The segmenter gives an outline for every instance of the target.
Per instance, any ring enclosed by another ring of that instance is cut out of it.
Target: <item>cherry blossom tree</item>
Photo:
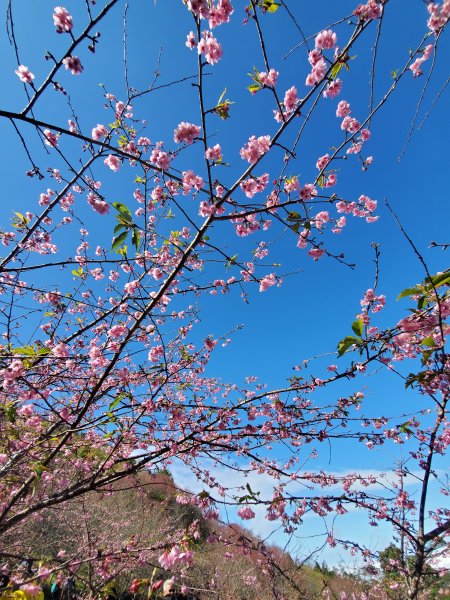
[[[392,0],[372,0],[353,6],[332,24],[324,12],[318,31],[301,22],[293,2],[258,0],[248,2],[193,0],[173,3],[174,18],[186,19],[185,44],[172,38],[165,43],[192,63],[189,75],[161,84],[159,56],[151,83],[137,90],[131,83],[131,72],[149,68],[147,59],[137,51],[129,16],[135,3],[87,1],[72,13],[60,6],[53,9],[53,39],[44,40],[41,56],[26,53],[13,0],[7,6],[7,32],[15,62],[8,67],[25,94],[0,107],[2,125],[28,162],[26,202],[14,200],[14,219],[0,232],[4,251],[0,263],[2,344],[1,349],[0,533],[10,537],[64,504],[68,506],[141,470],[156,472],[181,463],[203,484],[203,492],[181,492],[179,502],[198,506],[208,518],[219,518],[222,505],[234,506],[240,519],[253,520],[258,509],[292,535],[310,512],[327,522],[326,544],[341,544],[369,561],[377,557],[357,539],[339,539],[329,521],[356,508],[366,513],[372,526],[386,521],[403,541],[404,557],[398,565],[407,598],[419,598],[430,560],[447,554],[450,514],[446,505],[430,506],[430,484],[438,482],[444,501],[450,490],[438,464],[450,441],[448,414],[449,358],[445,347],[450,307],[448,269],[434,274],[400,222],[399,229],[422,265],[418,283],[399,294],[411,311],[388,327],[377,319],[386,302],[378,281],[379,249],[375,244],[375,284],[363,294],[353,325],[338,344],[336,360],[319,377],[313,363],[295,364],[295,375],[275,389],[250,377],[242,384],[211,376],[208,365],[215,352],[228,344],[234,333],[204,334],[200,319],[203,298],[239,293],[245,301],[254,289],[272,299],[288,274],[269,258],[272,240],[283,234],[301,261],[335,261],[351,267],[334,239],[346,247],[345,229],[351,219],[364,221],[368,230],[378,220],[377,203],[364,188],[351,198],[338,190],[341,164],[349,171],[374,169],[369,140],[377,134],[377,119],[405,81],[415,78],[426,87],[439,62],[438,50],[450,15],[450,2],[424,3],[422,36],[405,46],[404,59],[381,92],[375,86],[378,58],[383,45],[382,27],[389,23]],[[369,452],[387,444],[404,444],[408,457],[388,476],[353,473],[337,475],[311,469],[305,463],[319,448],[349,440]],[[233,67],[233,77],[245,77],[259,116],[259,128],[244,138],[233,127],[233,113],[240,110],[217,74],[227,61],[227,27],[234,36],[253,36],[258,68],[243,55]],[[392,404],[392,414],[380,414],[366,402],[358,379],[373,368],[399,375],[421,400],[413,409]],[[151,547],[163,569],[184,573],[193,563],[196,531],[177,534],[162,528],[160,543]],[[285,85],[281,66],[272,61],[273,32],[280,26],[295,29],[301,74]],[[123,51],[121,90],[111,90],[101,80],[105,29]],[[329,111],[337,125],[322,153],[309,152],[302,145],[307,129],[321,126],[322,110]],[[368,107],[345,93],[356,62],[365,60],[370,72]],[[274,491],[267,497],[244,480],[249,472],[271,478]],[[75,556],[61,563],[49,563],[32,581],[87,557]],[[154,138],[155,114],[174,132],[162,141]],[[243,474],[239,489],[218,475],[223,469]],[[404,483],[409,476],[418,482],[419,494],[412,498]],[[333,392],[343,382],[350,382],[354,390],[343,398]],[[164,99],[151,116],[145,112],[161,91]],[[104,104],[104,118],[92,117],[94,103]],[[241,150],[226,151],[230,134]],[[104,568],[103,558],[88,555],[90,560]],[[127,560],[140,556],[130,545]],[[300,153],[307,167],[297,168]],[[37,5],[29,13],[43,14]]]

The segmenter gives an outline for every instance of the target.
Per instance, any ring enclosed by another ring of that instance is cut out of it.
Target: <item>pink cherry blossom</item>
[[[212,33],[207,31],[203,33],[203,37],[199,42],[197,46],[198,53],[204,55],[205,59],[208,63],[212,65],[217,63],[221,59],[223,55],[223,51],[221,46],[217,39],[213,37]]]
[[[312,86],[319,82],[323,80],[327,71],[327,65],[324,59],[319,59],[313,66],[311,71],[308,75],[305,82],[306,86]]]
[[[379,0],[368,0],[367,4],[361,4],[355,9],[353,14],[357,16],[363,20],[372,20],[376,19],[380,17],[383,9],[382,2]]]
[[[61,343],[54,347],[52,352],[54,356],[61,357],[68,357],[69,355],[68,349],[66,344],[62,343]]]
[[[280,73],[273,69],[270,69],[269,72],[264,72],[266,71],[259,72],[259,78],[263,86],[274,87],[275,87],[279,74]]]
[[[328,98],[334,98],[338,95],[339,95],[342,89],[342,81],[338,78],[328,84],[326,88],[323,92],[323,97]]]
[[[341,124],[341,129],[348,132],[353,133],[357,132],[360,130],[361,126],[359,122],[354,118],[347,116],[345,116]]]
[[[149,273],[155,280],[159,280],[163,278],[164,277],[164,273],[160,268],[156,267],[153,267],[149,272]]]
[[[322,49],[330,49],[335,46],[337,42],[337,38],[336,34],[331,30],[323,30],[316,36],[315,41],[315,47]]]
[[[240,187],[247,197],[252,198],[255,194],[263,191],[267,185],[269,180],[269,175],[267,173],[259,177],[254,178],[250,178],[241,182]]]
[[[259,291],[262,292],[266,291],[269,287],[276,285],[277,281],[274,273],[265,276],[260,282],[260,284]]]
[[[95,280],[98,281],[102,280],[104,277],[104,273],[102,269],[103,268],[97,267],[99,268],[92,269],[90,272],[90,273]]]
[[[201,129],[199,126],[189,123],[185,122],[181,122],[175,130],[174,133],[174,142],[179,143],[185,142],[187,144],[192,144],[194,140],[199,134]]]
[[[91,207],[98,213],[102,215],[109,213],[109,207],[108,203],[104,201],[104,200],[97,196],[92,192],[87,195],[87,200]]]
[[[270,148],[270,135],[260,136],[261,137],[256,138],[256,136],[251,136],[246,145],[240,150],[240,154],[242,159],[246,159],[249,163],[253,164],[257,162],[260,157],[267,153]]]
[[[288,194],[290,194],[298,190],[300,185],[297,176],[293,176],[285,181],[283,190]]]
[[[140,282],[138,280],[134,280],[129,282],[124,285],[124,292],[131,295],[135,295],[140,286]]]
[[[320,49],[316,48],[314,49],[308,53],[308,61],[311,65],[312,66],[316,65],[323,57],[322,51]]]
[[[325,154],[317,160],[316,164],[316,168],[321,171],[322,170],[328,165],[330,161],[330,157],[329,154]]]
[[[155,148],[152,152],[150,157],[150,161],[155,164],[155,166],[164,171],[168,170],[170,166],[170,159],[169,155],[165,152],[157,148]]]
[[[104,160],[104,164],[108,166],[109,168],[115,172],[118,172],[120,167],[121,163],[120,159],[117,156],[113,155],[108,155]]]
[[[70,70],[70,71],[73,75],[77,75],[82,73],[83,69],[83,67],[78,57],[76,56],[69,56],[65,58],[62,61],[66,69],[66,70]]]
[[[212,337],[207,337],[204,341],[204,343],[205,347],[209,350],[211,350],[217,345],[218,341],[211,338]]]
[[[53,20],[56,27],[57,33],[61,33],[70,32],[73,27],[72,17],[69,13],[66,8],[62,7],[55,7],[53,15]]]
[[[183,179],[182,183],[183,189],[183,194],[186,195],[193,189],[200,191],[203,185],[203,179],[199,176],[195,175],[195,173],[191,170],[183,172]]]
[[[350,104],[346,101],[345,100],[341,100],[338,104],[338,106],[336,112],[336,116],[339,117],[347,117],[351,112]]]
[[[25,593],[27,595],[31,597],[32,598],[37,598],[42,592],[42,590],[40,586],[34,582],[29,582],[31,583],[24,584],[21,588]]]
[[[127,330],[126,326],[122,325],[113,325],[108,332],[108,337],[113,338],[117,338],[123,336],[127,331]]]
[[[325,176],[325,180],[322,185],[323,185],[324,188],[332,187],[332,186],[336,185],[337,179],[337,177],[335,173],[331,173]]]
[[[408,68],[413,72],[414,77],[417,77],[423,74],[423,71],[421,70],[421,66],[424,62],[430,58],[433,48],[432,44],[426,46],[424,50],[422,55],[417,58]]]
[[[298,103],[298,99],[297,90],[295,86],[293,86],[286,91],[283,103],[285,108],[288,113],[293,112],[296,108]]]
[[[92,129],[91,138],[97,141],[98,141],[107,136],[108,132],[105,126],[101,124],[97,124],[97,126],[96,127]]]
[[[57,147],[58,145],[58,138],[59,136],[55,134],[48,129],[45,129],[43,133],[45,138],[45,144],[49,146]]]
[[[208,18],[210,11],[209,5],[207,0],[186,0],[185,4],[190,11],[197,17],[204,19]]]
[[[149,353],[148,357],[150,361],[155,362],[159,362],[159,361],[164,355],[164,349],[162,345],[158,345],[153,347],[152,347]]]
[[[323,249],[319,248],[313,248],[308,251],[308,255],[313,258],[314,261],[316,261],[320,259],[325,253],[325,252]]]
[[[373,200],[368,197],[364,195],[361,195],[359,199],[360,203],[365,205],[365,206],[369,212],[373,212],[377,207],[377,201]]]
[[[303,200],[307,200],[312,198],[317,195],[317,191],[313,184],[305,184],[305,185],[300,191],[300,198]]]
[[[237,512],[237,513],[241,519],[248,520],[255,518],[255,514],[253,510],[248,506],[244,506],[246,507],[241,507]]]
[[[438,3],[432,2],[428,3],[427,8],[428,12],[430,16],[427,24],[430,30],[436,34],[445,26],[447,22],[450,18],[450,0],[444,0],[440,7]]]
[[[192,49],[196,47],[197,45],[197,43],[195,35],[193,31],[190,31],[187,37],[185,45],[190,49]]]
[[[231,0],[218,0],[217,5],[210,8],[208,17],[209,21],[209,27],[212,29],[224,23],[229,23],[230,17],[234,10],[230,1]]]
[[[218,162],[222,161],[222,150],[220,145],[216,144],[215,146],[211,148],[209,146],[205,152],[205,158],[211,161]]]
[[[33,79],[35,78],[34,74],[29,70],[27,66],[21,65],[20,64],[15,72],[19,78],[21,82],[31,84]]]

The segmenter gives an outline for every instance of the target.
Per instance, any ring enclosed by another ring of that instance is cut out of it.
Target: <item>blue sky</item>
[[[380,222],[370,225],[350,217],[342,235],[329,239],[330,247],[356,265],[354,271],[326,257],[315,263],[296,247],[296,237],[277,229],[242,240],[236,237],[230,224],[213,230],[214,242],[245,260],[261,238],[271,244],[270,262],[283,264],[278,272],[291,273],[280,286],[259,294],[258,285],[248,288],[248,303],[243,302],[237,290],[226,296],[206,296],[198,300],[200,310],[199,339],[210,333],[217,337],[243,323],[245,327],[233,335],[229,347],[215,351],[208,372],[225,380],[241,382],[246,375],[255,375],[272,387],[281,387],[292,373],[292,366],[310,357],[334,351],[339,340],[348,334],[363,292],[373,284],[374,274],[372,241],[381,244],[379,293],[386,294],[389,303],[377,322],[382,326],[392,325],[405,315],[407,301],[394,302],[399,292],[424,278],[424,272],[383,202],[387,198],[428,263],[431,273],[448,267],[445,252],[429,248],[430,241],[447,242],[450,214],[446,181],[448,169],[448,97],[444,94],[421,129],[415,132],[402,160],[398,161],[431,63],[427,62],[423,78],[415,79],[408,73],[387,105],[375,116],[367,152],[375,157],[373,165],[364,173],[352,157],[339,169],[337,192],[345,198],[357,199],[363,193],[379,201]],[[217,28],[217,36],[224,48],[224,59],[211,69],[205,85],[206,102],[213,106],[225,86],[232,104],[230,120],[210,119],[211,144],[220,143],[230,167],[223,167],[218,175],[231,184],[245,167],[238,151],[251,135],[273,134],[278,127],[271,117],[273,105],[270,95],[262,92],[253,97],[246,90],[252,68],[264,69],[253,24],[241,25],[244,15],[241,2],[236,2],[231,25]],[[142,91],[152,80],[159,55],[157,86],[196,74],[196,55],[184,46],[185,36],[194,26],[179,0],[129,1],[128,20],[129,77],[132,86]],[[85,134],[95,125],[112,121],[105,113],[102,84],[120,99],[124,99],[122,31],[124,2],[119,2],[100,27],[102,35],[94,57],[83,47],[79,53],[85,71],[77,78],[61,71],[57,79],[68,90]],[[376,69],[375,103],[381,98],[392,83],[392,71],[404,65],[410,48],[415,48],[426,31],[426,5],[418,0],[404,1],[392,0],[386,8]],[[21,63],[29,67],[40,84],[50,67],[43,58],[46,48],[59,58],[68,38],[56,35],[52,20],[53,2],[42,0],[34,6],[23,2],[12,3]],[[196,89],[188,82],[154,92],[133,103],[135,116],[148,122],[147,134],[153,141],[164,140],[173,145],[173,130],[180,121],[199,123]],[[0,164],[0,176],[5,188],[0,210],[0,223],[6,227],[12,211],[36,210],[38,194],[52,184],[23,177],[29,165],[10,123],[1,119],[0,127],[5,155]],[[299,34],[281,11],[261,18],[271,65],[279,71],[279,93],[296,84],[300,97],[306,90],[303,82],[309,70],[304,47],[285,55],[299,42]],[[305,182],[316,176],[315,160],[343,139],[335,113],[337,100],[326,100],[317,111],[289,168]],[[376,23],[355,49],[350,73],[343,73],[344,87],[340,97],[350,101],[356,118],[366,118],[370,92],[371,47],[375,41]],[[402,381],[389,374],[363,378],[346,389],[367,386],[368,412],[385,412],[395,403],[398,414],[421,401],[411,393],[405,394]],[[340,472],[358,469],[391,469],[399,447],[386,447],[374,453],[352,452],[347,444],[333,446],[332,454],[324,456],[321,467]],[[4,33],[0,42],[1,87],[0,108],[19,112],[27,101],[14,70],[18,65]],[[312,35],[355,8],[355,2],[327,0],[319,3],[303,3],[297,17],[306,35]],[[99,165],[95,171],[108,198],[132,204],[133,173],[127,166],[118,176]],[[70,115],[65,98],[49,89],[35,108],[35,117],[65,126]],[[419,114],[419,124],[447,78],[443,57],[450,55],[448,34],[441,36],[438,61]],[[113,224],[109,230],[88,207],[80,207],[80,214],[99,243],[109,247]],[[191,168],[202,173],[203,165],[195,145],[180,156],[175,166],[181,170]],[[46,154],[29,126],[21,125],[43,169],[58,162]],[[76,33],[85,21],[83,3],[69,0],[64,4],[73,15]],[[269,172],[272,178],[278,175],[280,161],[267,157],[255,173]],[[332,355],[317,359],[317,373],[338,359]],[[343,43],[352,29],[344,23],[335,30]],[[70,156],[77,156],[78,142],[66,141],[64,147]],[[46,283],[60,283],[60,272],[48,274]],[[337,386],[328,393],[336,397],[346,392],[345,386]],[[211,279],[228,275],[221,266]],[[293,136],[288,132],[282,143],[288,144]],[[297,11],[295,0],[289,6]]]

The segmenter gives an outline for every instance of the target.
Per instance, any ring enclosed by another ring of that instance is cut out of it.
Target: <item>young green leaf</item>
[[[119,235],[114,237],[113,239],[111,248],[114,250],[116,249],[124,243],[128,235],[129,231],[127,231],[129,230],[125,231]]]
[[[352,323],[352,329],[355,334],[360,337],[362,336],[363,332],[363,323],[362,319],[358,319]]]
[[[359,340],[356,337],[352,336],[347,336],[339,342],[337,348],[338,352],[338,356],[340,357],[348,351],[353,345],[357,344]]]

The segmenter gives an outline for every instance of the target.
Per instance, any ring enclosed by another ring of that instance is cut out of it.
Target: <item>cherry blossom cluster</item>
[[[355,9],[353,14],[358,17],[362,20],[374,20],[380,18],[382,13],[383,9],[384,0],[370,0],[365,4],[359,4],[357,8]]]
[[[274,117],[277,122],[281,122],[289,116],[296,110],[299,100],[296,87],[293,86],[287,90],[284,97],[283,104],[284,109],[282,114],[278,111],[274,109]]]
[[[240,186],[242,190],[248,198],[253,198],[255,194],[264,191],[269,181],[269,175],[270,174],[266,173],[258,177],[251,177],[241,182]]]
[[[203,31],[201,38],[197,43],[196,37],[192,31],[187,35],[186,46],[191,50],[197,47],[198,55],[204,55],[206,62],[212,65],[216,64],[222,58],[223,54],[222,46],[219,42],[213,35],[211,31]]]
[[[268,152],[270,148],[271,140],[269,135],[261,136],[257,137],[253,135],[249,139],[245,146],[241,148],[240,153],[242,159],[247,160],[251,164],[255,164],[264,154]]]
[[[429,44],[424,48],[422,55],[417,58],[410,66],[409,68],[413,73],[414,77],[417,77],[423,74],[421,67],[423,63],[429,59],[432,53],[433,49],[433,45]]]
[[[312,67],[311,71],[306,78],[306,86],[312,86],[324,79],[328,68],[323,56],[322,51],[331,49],[335,47],[337,42],[337,35],[331,30],[323,30],[315,37],[315,49],[309,52],[308,60]]]
[[[219,0],[215,3],[207,0],[187,0],[185,4],[195,17],[202,19],[208,19],[210,30],[224,23],[228,23],[234,10],[230,0]]]
[[[442,4],[440,5],[434,2],[427,2],[427,9],[430,16],[427,24],[430,30],[436,34],[446,25],[450,18],[450,0],[443,0]]]
[[[189,145],[193,143],[196,137],[198,137],[201,128],[199,126],[189,123],[185,122],[181,122],[177,127],[174,132],[174,141],[177,143],[185,143]]]

